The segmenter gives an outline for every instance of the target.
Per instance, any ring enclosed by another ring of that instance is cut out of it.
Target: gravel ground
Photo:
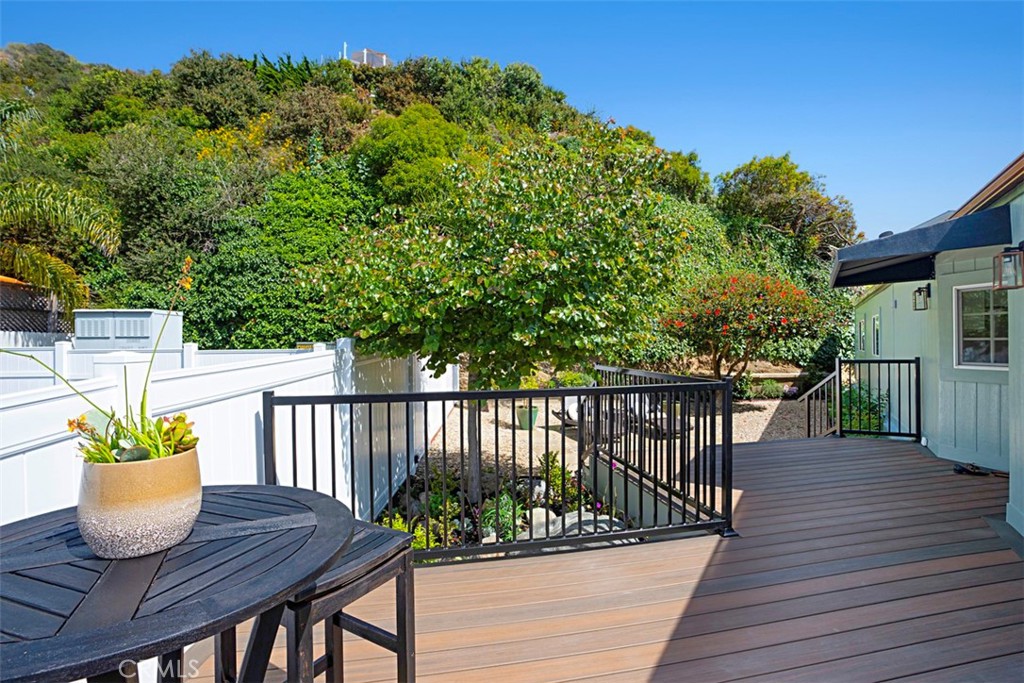
[[[526,474],[531,458],[536,469],[543,454],[551,450],[561,452],[563,435],[560,421],[552,414],[545,419],[542,405],[536,426],[531,430],[518,429],[515,425],[516,419],[511,403],[503,401],[498,407],[497,414],[498,427],[495,431],[495,412],[493,402],[489,410],[482,412],[482,431],[481,450],[484,456],[484,471],[493,471],[495,463],[495,444],[498,444],[498,463],[503,471],[508,471],[512,463],[513,445],[516,453],[516,467],[519,474]],[[733,419],[734,443],[802,438],[804,434],[804,414],[799,403],[791,400],[753,400],[734,402]],[[462,442],[468,449],[468,437],[465,432],[468,422],[468,414],[461,417],[456,407],[448,415],[445,435],[449,467],[455,466],[459,456],[460,426],[463,431]],[[575,470],[574,456],[577,452],[576,430],[568,427],[565,431],[565,447],[568,469]],[[440,464],[442,437],[439,433],[432,442],[431,462]]]

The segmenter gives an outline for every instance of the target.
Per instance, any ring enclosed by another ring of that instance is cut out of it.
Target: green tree
[[[428,368],[438,371],[469,353],[472,386],[512,386],[544,360],[561,367],[582,362],[629,343],[653,322],[654,308],[679,261],[685,231],[680,224],[662,220],[649,184],[659,160],[652,150],[620,145],[614,132],[606,132],[574,154],[544,139],[536,139],[474,166],[463,161],[448,174],[454,192],[416,210],[408,220],[379,229],[352,230],[347,258],[335,269],[328,269],[321,280],[336,301],[339,324],[369,349],[394,356],[414,352],[429,360]]]
[[[450,190],[451,185],[444,170],[453,160],[466,139],[465,133],[459,126],[447,122],[432,105],[417,104],[409,107],[398,117],[386,115],[374,119],[369,133],[358,141],[353,149],[353,161],[357,168],[363,169],[384,200],[394,204],[410,204],[430,199]]]
[[[659,188],[681,199],[697,202],[706,202],[712,197],[710,176],[700,168],[698,155],[694,150],[688,153],[676,152],[670,152],[666,155],[664,166],[660,171],[656,181]]]
[[[119,222],[109,209],[85,194],[47,181],[25,176],[18,168],[33,153],[22,142],[23,126],[38,120],[38,112],[26,102],[17,100],[0,100],[0,273],[15,277],[51,295],[67,315],[88,303],[89,290],[84,280],[73,267],[52,252],[63,241],[91,244],[109,255],[118,248],[120,240]]]
[[[170,72],[171,90],[171,101],[176,105],[189,107],[208,121],[211,128],[231,127],[243,128],[247,119],[265,110],[266,103],[255,75],[248,61],[226,54],[218,58],[205,51],[194,51],[174,64]]]
[[[684,290],[676,312],[662,323],[683,339],[698,353],[707,354],[717,378],[744,374],[750,361],[758,358],[764,345],[776,337],[809,337],[814,335],[822,318],[822,310],[817,301],[789,281],[747,272],[737,271],[716,276]]]
[[[864,237],[858,233],[851,203],[842,196],[829,196],[821,179],[803,170],[787,154],[780,157],[755,157],[749,162],[719,176],[716,180],[719,206],[727,217],[741,221],[752,220],[759,226],[777,231],[795,240],[807,254],[815,254],[824,260],[830,260],[833,249],[848,245]]]
[[[18,232],[29,230],[36,232],[41,230],[52,235],[63,231],[110,254],[119,246],[119,227],[115,216],[96,201],[73,190],[62,188],[43,182],[22,181],[17,183],[3,183],[0,187],[0,272],[15,277],[53,296],[67,315],[88,303],[89,290],[83,278],[69,265],[39,245],[19,241]]]

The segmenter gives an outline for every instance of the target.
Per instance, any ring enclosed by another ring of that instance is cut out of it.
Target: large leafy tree
[[[815,254],[825,260],[831,259],[832,249],[846,246],[863,237],[858,232],[851,203],[843,196],[829,196],[821,179],[803,170],[787,154],[780,157],[755,157],[749,162],[719,176],[716,180],[719,206],[726,216],[741,221],[752,221],[758,226],[778,231],[799,244],[807,254]]]
[[[682,223],[663,220],[649,183],[659,164],[653,149],[623,144],[617,131],[600,130],[576,153],[540,137],[476,164],[461,163],[447,174],[454,191],[419,209],[407,220],[379,229],[350,230],[348,256],[321,278],[337,307],[338,324],[369,348],[392,356],[418,352],[436,372],[468,353],[472,386],[512,385],[542,361],[562,366],[587,360],[621,346],[647,331],[680,257],[685,231]]]

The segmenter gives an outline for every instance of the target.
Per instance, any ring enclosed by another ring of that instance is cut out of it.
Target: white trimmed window
[[[1008,364],[1009,345],[1008,334],[1008,307],[1006,290],[993,291],[990,285],[954,287],[956,361],[957,367],[977,367],[1006,368]]]
[[[880,356],[881,350],[880,327],[880,319],[879,315],[874,315],[871,320],[872,342],[872,354],[875,356]]]
[[[857,338],[857,346],[859,352],[864,352],[866,349],[866,322],[864,318],[862,318],[858,321]]]

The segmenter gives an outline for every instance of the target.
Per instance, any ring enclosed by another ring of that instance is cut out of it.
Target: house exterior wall
[[[913,293],[915,289],[928,285],[928,280],[884,285],[876,289],[858,303],[856,310],[856,321],[863,321],[866,332],[865,347],[863,351],[855,345],[855,357],[859,359],[911,359],[918,356],[921,360],[922,437],[929,443],[933,438],[931,431],[936,422],[939,413],[938,402],[938,374],[937,311],[934,297],[935,283],[931,282],[934,296],[929,300],[929,309],[922,311],[913,311]],[[880,320],[880,347],[876,353],[872,346],[871,319],[876,316]]]
[[[954,287],[992,283],[992,258],[1001,248],[948,251],[936,256],[936,280],[892,284],[881,287],[862,299],[856,307],[856,326],[863,322],[866,333],[865,348],[855,347],[857,359],[921,357],[922,414],[922,435],[928,447],[938,456],[1004,471],[1009,471],[1011,405],[1009,373],[1006,369],[956,369]],[[912,307],[914,289],[931,284],[928,310],[915,312]],[[872,342],[872,320],[876,315],[880,325],[880,345],[876,355]]]

